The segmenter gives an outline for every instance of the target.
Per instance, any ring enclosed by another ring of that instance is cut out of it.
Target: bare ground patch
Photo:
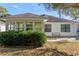
[[[69,56],[75,55],[73,56],[79,55],[79,43],[71,42],[47,42],[44,46],[32,49],[29,49],[29,47],[27,48],[19,48],[15,47],[17,48],[12,47],[14,48],[8,48],[10,47],[6,48],[0,48],[0,55],[5,56],[67,56],[71,55]]]

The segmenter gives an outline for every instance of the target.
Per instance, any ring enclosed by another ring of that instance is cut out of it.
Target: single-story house
[[[0,32],[5,31],[5,19],[4,21],[1,17],[0,19]]]
[[[25,31],[29,30],[36,31],[40,31],[44,32],[47,36],[77,36],[77,23],[71,20],[61,19],[53,16],[45,15],[38,15],[30,13],[26,13],[22,14],[14,15],[5,17],[3,18],[7,20],[5,21],[6,27],[6,31],[14,30],[15,31]]]

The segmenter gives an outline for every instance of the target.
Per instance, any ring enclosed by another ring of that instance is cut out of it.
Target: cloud
[[[23,9],[21,7],[17,5],[13,5],[12,7],[18,9]]]

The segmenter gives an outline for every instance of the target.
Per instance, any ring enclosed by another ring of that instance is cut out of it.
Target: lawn
[[[3,56],[70,56],[68,55],[72,56],[76,56],[79,55],[79,43],[75,42],[47,42],[44,46],[36,48],[28,48],[30,47],[26,48],[20,47],[18,48],[14,47],[2,48],[1,46],[0,51],[0,55]]]

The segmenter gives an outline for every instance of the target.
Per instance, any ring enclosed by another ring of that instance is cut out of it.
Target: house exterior
[[[3,21],[1,17],[0,20],[0,32],[5,31],[5,22],[4,19]]]
[[[23,14],[16,15],[5,17],[3,18],[7,20],[5,21],[6,27],[6,31],[14,30],[15,31],[26,31],[30,30],[35,31],[40,31],[44,32],[47,36],[77,36],[77,23],[70,20],[62,19],[57,18],[57,17],[46,15],[39,15],[28,13]]]

